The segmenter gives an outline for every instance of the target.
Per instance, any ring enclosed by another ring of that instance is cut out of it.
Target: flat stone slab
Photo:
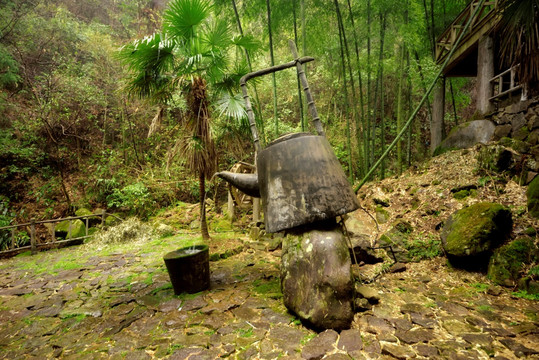
[[[502,289],[498,292],[480,292],[472,285],[486,280],[478,275],[471,275],[455,270],[447,271],[441,258],[421,263],[408,263],[406,272],[385,274],[366,287],[380,299],[365,311],[356,314],[350,328],[339,332],[331,330],[319,333],[307,327],[285,309],[279,290],[279,257],[268,251],[247,248],[233,256],[210,263],[210,270],[226,275],[226,283],[212,281],[211,289],[198,294],[173,295],[161,257],[118,254],[98,257],[81,247],[81,263],[92,269],[60,271],[64,278],[48,273],[33,273],[27,269],[28,265],[18,258],[0,261],[0,358],[79,358],[85,352],[115,359],[127,354],[130,359],[164,358],[175,359],[215,359],[221,357],[233,359],[405,359],[417,356],[432,359],[533,359],[539,355],[538,327],[535,317],[539,308],[534,302],[513,298]],[[66,256],[64,249],[53,252],[40,254],[42,262],[55,264]],[[172,250],[176,245],[172,242],[162,253]],[[103,271],[111,263],[120,267]],[[71,249],[69,255],[71,260],[76,252]]]

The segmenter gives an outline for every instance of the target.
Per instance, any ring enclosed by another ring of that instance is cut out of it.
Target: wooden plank
[[[495,100],[498,98],[520,89],[522,89],[522,85],[518,85],[513,88],[506,90],[488,99],[491,100],[489,101]]]

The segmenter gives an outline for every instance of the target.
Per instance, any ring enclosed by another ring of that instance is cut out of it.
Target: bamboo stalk
[[[371,168],[360,183],[354,190],[356,194],[367,181],[372,174],[377,168],[405,133],[408,127],[412,122],[419,111],[434,88],[438,80],[443,75],[443,71],[464,35],[481,7],[482,6],[478,6],[475,12],[469,19],[454,46],[450,52],[424,96],[413,112],[408,120],[404,125],[393,141],[378,160]],[[486,0],[480,0],[480,5],[482,4]]]

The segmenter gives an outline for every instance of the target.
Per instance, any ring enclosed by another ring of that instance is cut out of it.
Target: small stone
[[[437,348],[429,345],[422,344],[418,344],[414,346],[414,348],[419,356],[425,357],[428,358],[433,358],[439,355],[439,352]]]
[[[354,302],[356,312],[363,312],[372,309],[372,306],[367,299],[363,298],[356,298]]]
[[[399,346],[390,344],[385,344],[387,345],[382,346],[382,354],[393,356],[394,358],[401,359],[406,359],[411,358],[415,356],[415,353],[407,347],[403,346]]]
[[[397,330],[394,335],[401,341],[407,344],[411,344],[423,342],[427,342],[435,338],[431,331],[424,330],[418,329],[420,330],[413,330],[407,331]]]
[[[159,306],[159,311],[162,312],[168,312],[175,311],[179,310],[180,307],[182,302],[180,299],[173,299],[163,303]]]
[[[416,303],[405,303],[405,304],[401,306],[400,310],[403,314],[412,313],[423,313],[425,312],[425,308],[423,305]]]
[[[380,297],[377,290],[373,288],[362,285],[360,285],[356,283],[355,290],[357,295],[368,300],[371,304],[376,304],[380,301]]]
[[[302,358],[309,360],[316,360],[321,359],[324,355],[332,350],[334,345],[337,340],[338,336],[337,332],[333,330],[327,330],[317,335],[314,339],[313,337],[304,347],[302,351]]]
[[[500,339],[499,341],[510,350],[512,351],[519,357],[534,355],[539,354],[539,352],[535,350],[528,348],[520,343],[516,341],[513,339],[506,338],[504,339]]]
[[[327,360],[350,360],[350,356],[349,356],[345,354],[339,353],[337,353],[335,354],[329,355],[323,359]]]
[[[363,348],[363,344],[361,336],[361,332],[357,329],[347,329],[349,330],[344,330],[340,333],[340,337],[337,346],[338,349],[343,350],[349,353],[354,351],[358,351]]]
[[[432,329],[434,328],[436,324],[437,324],[435,320],[426,317],[421,314],[417,313],[410,313],[411,321],[415,324],[419,325],[425,328]]]
[[[442,327],[451,334],[454,335],[459,335],[464,333],[479,332],[480,330],[466,323],[460,321],[456,319],[447,319],[442,322]]]
[[[388,333],[392,333],[395,329],[385,320],[384,319],[372,316],[368,316],[367,318],[368,326],[367,331],[380,335],[381,334]]]
[[[380,344],[375,335],[369,334],[364,334],[363,339],[363,343],[364,347],[363,351],[366,353],[379,354],[381,354],[381,349]]]
[[[464,340],[473,345],[478,344],[484,348],[491,348],[491,346],[493,339],[490,335],[482,333],[478,334],[465,334],[461,336]]]
[[[389,270],[390,273],[398,273],[406,271],[406,265],[402,263],[396,263],[392,265]]]
[[[394,319],[388,319],[389,322],[392,323],[395,328],[400,330],[407,331],[411,329],[412,329],[413,325],[411,321],[406,318],[400,318],[396,319],[392,318]]]

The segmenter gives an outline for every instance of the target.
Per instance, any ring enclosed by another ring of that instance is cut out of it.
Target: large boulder
[[[435,155],[442,153],[449,149],[460,149],[469,148],[478,143],[486,144],[493,139],[496,126],[491,120],[476,120],[460,124],[452,129],[448,136],[444,139],[440,145],[435,151]]]
[[[539,218],[539,176],[536,176],[532,182],[529,185],[526,193],[527,197],[527,201],[528,211],[530,215],[536,218]]]
[[[353,281],[351,271],[351,260],[342,230],[335,224],[317,224],[316,228],[293,234],[288,234],[283,240],[283,245],[281,269],[281,280],[284,303],[286,307],[303,321],[309,324],[316,329],[345,329],[349,327],[353,318]]]
[[[493,250],[504,242],[508,237],[512,229],[512,219],[511,212],[506,208],[499,204],[483,202],[475,204],[460,210],[452,214],[446,222],[442,231],[441,238],[443,248],[450,262],[457,267],[472,268],[485,268],[491,255]]]
[[[494,251],[489,263],[488,270],[488,275],[491,280],[497,284],[504,286],[514,287],[518,282],[527,267],[535,261],[537,261],[538,255],[538,249],[532,238],[521,238],[502,246]]]
[[[61,239],[70,239],[82,237],[86,235],[86,227],[83,221],[77,219],[75,220],[66,220],[59,223],[55,228],[55,237]],[[70,221],[71,223],[71,229],[70,226]]]

